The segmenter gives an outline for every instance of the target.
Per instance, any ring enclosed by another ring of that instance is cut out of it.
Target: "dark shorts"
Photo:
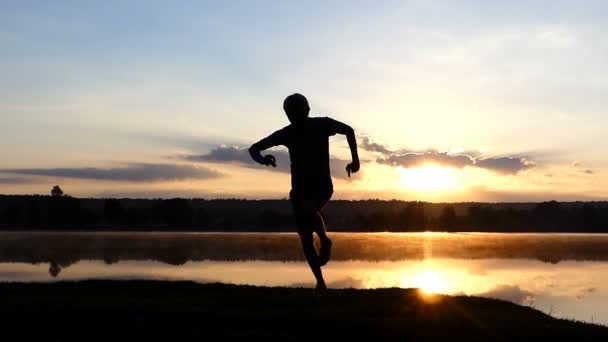
[[[305,233],[312,233],[314,229],[314,225],[319,223],[315,221],[318,220],[317,215],[330,199],[333,193],[331,190],[324,193],[308,194],[303,194],[292,190],[290,193],[290,201],[291,201],[298,229],[298,233],[301,235]]]

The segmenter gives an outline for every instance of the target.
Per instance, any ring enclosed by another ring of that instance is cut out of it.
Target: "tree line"
[[[115,230],[185,230],[208,231],[294,231],[294,221],[289,200],[197,199],[119,199],[75,198],[64,193],[57,185],[52,190],[50,196],[34,195],[0,195],[0,229],[7,230],[29,229],[76,230],[110,229]],[[376,200],[351,201],[341,200],[330,201],[322,213],[331,231],[391,231],[398,232],[421,231],[537,232],[608,232],[608,202],[562,202],[552,201],[537,203],[437,203]]]

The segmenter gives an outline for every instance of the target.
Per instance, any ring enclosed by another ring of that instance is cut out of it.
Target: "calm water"
[[[556,316],[608,324],[608,235],[574,234],[459,234],[425,233],[399,234],[390,233],[370,234],[334,234],[333,260],[323,269],[330,288],[418,287],[428,292],[484,296],[503,299],[534,307]],[[295,234],[168,233],[0,233],[0,281],[47,281],[110,278],[115,279],[161,279],[277,286],[313,287],[313,277],[302,257],[298,239]]]

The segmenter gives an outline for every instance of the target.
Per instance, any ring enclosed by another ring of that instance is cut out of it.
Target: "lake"
[[[329,287],[340,288],[416,287],[428,294],[436,293],[492,297],[534,307],[554,316],[608,324],[608,234],[508,234],[472,233],[329,233],[334,242],[331,261],[323,270]],[[154,279],[278,286],[314,287],[314,279],[303,258],[297,235],[280,233],[222,233],[66,232],[2,232],[0,236],[0,281],[45,281],[96,279]]]

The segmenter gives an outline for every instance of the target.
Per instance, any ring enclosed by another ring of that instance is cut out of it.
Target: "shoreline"
[[[186,281],[88,280],[45,283],[0,283],[0,314],[6,335],[17,333],[25,339],[44,337],[51,340],[81,340],[84,335],[105,340],[117,336],[141,339],[207,337],[219,338],[254,337],[304,339],[332,336],[355,339],[404,337],[429,340],[461,339],[474,340],[542,340],[546,339],[569,340],[604,340],[608,338],[608,327],[590,323],[554,318],[535,309],[500,300],[468,296],[424,295],[415,289],[377,289],[371,290],[331,289],[319,297],[312,289],[218,284],[203,284]]]

